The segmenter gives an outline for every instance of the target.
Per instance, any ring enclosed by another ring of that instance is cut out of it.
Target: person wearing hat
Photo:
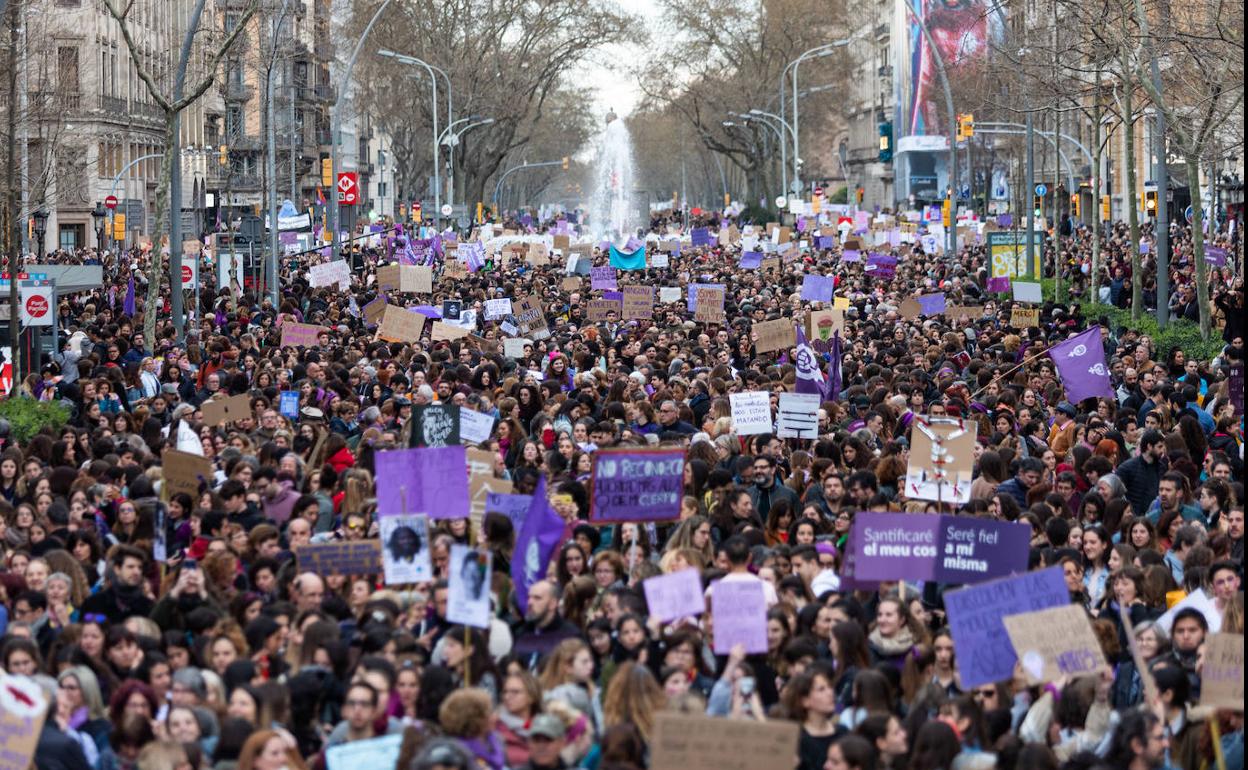
[[[190,404],[182,403],[173,410],[170,424],[161,431],[165,437],[173,436],[176,448],[181,451],[203,456],[204,452],[202,443],[198,435],[190,425],[190,421],[195,411],[195,407]]]
[[[1054,423],[1050,427],[1047,443],[1059,459],[1065,458],[1067,454],[1074,445],[1076,440],[1076,411],[1073,405],[1064,400],[1056,407]]]
[[[561,754],[566,744],[566,728],[562,720],[553,714],[542,713],[533,718],[526,735],[529,751],[529,760],[518,768],[518,770],[564,770],[570,766],[563,760]]]

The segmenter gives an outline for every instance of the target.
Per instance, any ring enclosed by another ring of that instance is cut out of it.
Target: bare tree
[[[250,2],[232,30],[211,50],[204,73],[190,89],[181,89],[181,82],[190,59],[191,45],[184,45],[177,65],[178,75],[172,92],[166,92],[148,66],[142,49],[133,38],[128,18],[136,0],[130,0],[122,7],[114,0],[103,0],[106,8],[118,23],[139,79],[143,82],[156,105],[163,111],[165,119],[165,148],[156,195],[156,234],[162,233],[171,217],[180,216],[180,211],[170,212],[169,194],[174,163],[180,161],[171,150],[176,145],[178,120],[180,113],[203,96],[212,84],[221,61],[257,10],[257,2]],[[165,270],[159,248],[154,248],[149,268],[144,314],[144,337],[154,343],[160,289]],[[190,16],[191,21],[185,33],[189,43],[197,33],[200,17],[206,0],[197,0]]]

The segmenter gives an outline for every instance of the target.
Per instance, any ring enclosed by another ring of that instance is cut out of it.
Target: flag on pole
[[[136,310],[135,287],[134,278],[132,274],[129,279],[126,293],[123,304],[123,312],[128,316],[134,317]]]
[[[511,562],[511,572],[517,604],[523,613],[527,611],[527,595],[531,586],[545,577],[549,563],[560,543],[566,525],[561,516],[551,508],[547,496],[545,476],[541,476],[537,483],[528,512],[516,541]]]
[[[318,185],[316,189],[318,204],[322,206],[326,205],[326,199],[323,192],[322,188]]]
[[[835,331],[833,337],[830,354],[831,358],[829,363],[827,401],[834,401],[838,398],[843,384],[842,375],[842,352],[839,331]]]
[[[1110,381],[1110,375],[1106,365],[1101,335],[1101,327],[1097,325],[1078,335],[1052,346],[1047,352],[1055,364],[1064,386],[1069,401],[1073,404],[1092,397],[1114,398],[1115,394]]]
[[[800,324],[795,324],[796,332],[796,351],[797,367],[795,393],[812,393],[820,395],[822,399],[829,400],[829,384],[819,365],[817,355],[810,345]]]

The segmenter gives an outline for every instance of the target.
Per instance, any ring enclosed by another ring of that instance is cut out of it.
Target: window
[[[57,50],[58,72],[58,88],[62,94],[67,95],[80,93],[78,50],[75,46],[59,46]]]
[[[100,142],[98,146],[97,154],[97,175],[101,178],[111,176],[108,172],[109,149],[106,143]]]
[[[385,198],[387,194],[387,186],[385,182],[378,182],[377,189],[378,190],[377,195],[378,198]]]
[[[240,135],[243,130],[243,113],[241,108],[237,106],[229,106],[226,112],[226,138],[233,137]]]

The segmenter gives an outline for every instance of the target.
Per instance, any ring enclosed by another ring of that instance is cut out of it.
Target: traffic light
[[[893,130],[891,122],[879,123],[878,131],[879,135],[879,143],[878,162],[891,162],[893,155]]]
[[[563,170],[568,170],[570,166],[570,160],[569,156],[563,156],[561,162]]]
[[[332,191],[335,185],[335,181],[333,177],[333,173],[332,158],[328,157],[321,158],[321,186],[328,188]]]
[[[1033,207],[1036,218],[1042,216],[1043,212],[1043,200],[1041,196],[1037,195],[1033,197]]]
[[[1111,199],[1109,195],[1101,195],[1101,220],[1106,222],[1111,220]]]
[[[860,206],[863,203],[865,195],[865,188],[860,187],[855,190],[856,203]]]
[[[483,202],[479,201],[476,206],[476,220],[477,224],[482,224],[484,221],[484,211]]]
[[[952,213],[952,206],[951,199],[947,197],[942,201],[942,223],[945,228],[951,227]]]
[[[973,114],[961,114],[957,116],[957,140],[964,140],[970,139],[974,134],[974,118]]]
[[[1080,217],[1080,195],[1077,193],[1072,193],[1070,197],[1071,203],[1071,212],[1073,217],[1078,218]]]
[[[729,193],[725,192],[723,195],[723,204],[725,208],[729,207],[731,204],[731,197]]]
[[[229,147],[225,144],[219,145],[218,160],[219,165],[226,166],[229,164]]]
[[[1158,195],[1156,190],[1145,190],[1145,203],[1144,207],[1147,215],[1152,218],[1156,218],[1158,211]]]

